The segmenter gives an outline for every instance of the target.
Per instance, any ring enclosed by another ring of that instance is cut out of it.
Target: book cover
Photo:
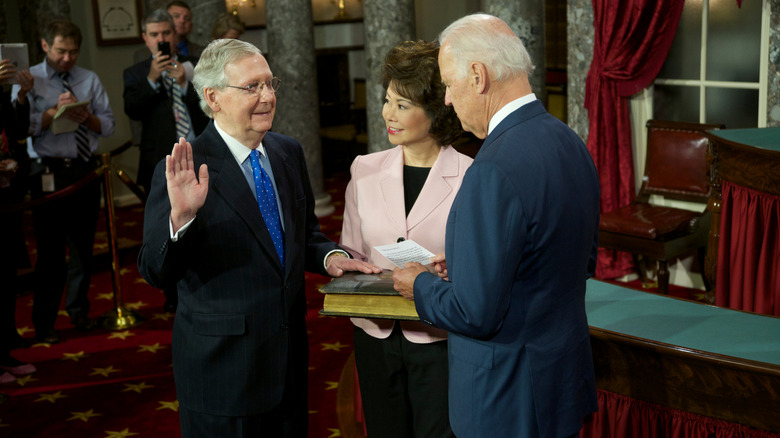
[[[411,320],[419,320],[414,302],[406,299],[393,289],[392,271],[385,271],[379,274],[365,274],[357,272],[347,272],[342,277],[336,278],[319,289],[325,295],[323,305],[320,314],[328,316],[343,316],[394,319]]]

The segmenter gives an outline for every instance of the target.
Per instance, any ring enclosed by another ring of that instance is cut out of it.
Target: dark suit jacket
[[[545,111],[540,101],[531,102],[510,114],[488,136],[466,174],[447,221],[445,247],[450,283],[429,274],[420,274],[414,284],[415,306],[422,318],[450,332],[450,421],[457,437],[553,437],[574,435],[581,427],[583,416],[597,409],[595,380],[584,300],[587,278],[594,272],[597,249],[599,209],[599,180],[587,147],[571,129]]]
[[[156,92],[149,83],[147,78],[150,69],[152,57],[125,69],[123,74],[124,84],[124,106],[125,112],[131,119],[143,122],[140,144],[140,158],[137,182],[148,191],[154,169],[159,161],[171,152],[174,143],[178,140],[176,131],[174,114],[172,108],[172,101],[162,84]],[[188,83],[188,87],[184,102],[188,110],[196,136],[202,132],[209,120],[200,108],[198,96],[191,83]],[[180,56],[178,61],[182,62],[191,61],[194,65],[198,59]]]
[[[177,282],[179,301],[173,329],[173,358],[177,397],[181,405],[192,410],[216,415],[241,416],[268,412],[280,402],[288,375],[296,383],[299,394],[305,401],[308,358],[308,350],[305,320],[304,270],[325,275],[323,260],[328,251],[339,248],[321,233],[314,211],[314,201],[302,148],[294,139],[270,132],[265,135],[263,143],[270,160],[282,207],[285,233],[285,270],[283,271],[253,194],[234,157],[211,123],[193,143],[195,169],[205,162],[208,166],[209,188],[205,203],[184,236],[174,243],[169,237],[169,204],[163,162],[156,168],[151,192],[146,205],[143,242],[138,259],[139,271],[151,285],[160,288]]]

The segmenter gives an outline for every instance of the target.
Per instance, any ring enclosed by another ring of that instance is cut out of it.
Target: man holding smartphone
[[[197,59],[181,55],[172,55],[175,51],[175,31],[172,17],[164,9],[158,9],[151,12],[142,22],[142,35],[150,54],[148,58],[129,67],[123,72],[124,86],[124,111],[130,118],[141,122],[140,155],[137,182],[148,193],[150,188],[152,175],[156,164],[170,153],[173,144],[182,137],[191,142],[207,125],[208,119],[200,108],[197,94],[189,79]],[[174,311],[176,304],[175,290],[166,294],[166,310]]]

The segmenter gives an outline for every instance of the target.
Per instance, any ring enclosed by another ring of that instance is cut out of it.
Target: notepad
[[[69,109],[89,104],[90,100],[83,101],[67,104],[62,106],[55,115],[52,121],[51,128],[52,133],[56,135],[64,133],[72,132],[78,129],[79,123],[68,118],[65,114]]]

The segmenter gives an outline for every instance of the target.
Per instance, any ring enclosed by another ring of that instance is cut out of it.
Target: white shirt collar
[[[488,136],[494,128],[510,114],[521,107],[536,100],[537,99],[534,93],[531,93],[515,100],[507,104],[496,113],[490,120],[488,130]]]
[[[214,124],[216,129],[221,137],[225,142],[227,144],[228,148],[240,166],[244,162],[251,152],[251,150],[247,147],[221,129],[215,119]],[[264,149],[262,142],[257,148],[260,154],[265,155]]]

